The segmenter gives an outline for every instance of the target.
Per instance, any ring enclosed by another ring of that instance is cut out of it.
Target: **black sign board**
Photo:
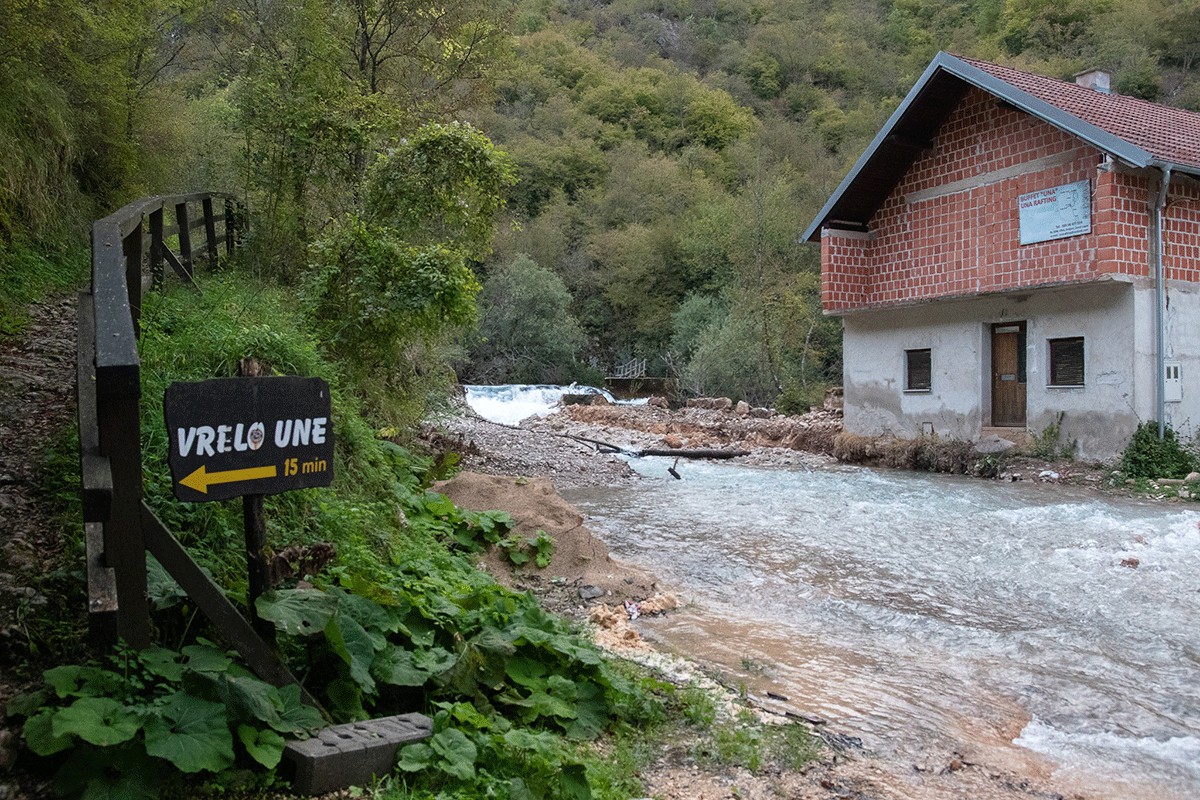
[[[191,383],[174,382],[164,393],[164,408],[169,444],[169,461],[176,499],[193,502],[221,500],[248,495],[274,494],[297,489],[330,485],[333,477],[334,448],[329,387],[323,379],[294,377],[239,377]]]

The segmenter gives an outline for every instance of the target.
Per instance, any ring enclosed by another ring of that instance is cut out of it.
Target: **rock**
[[[1058,472],[1048,469],[1040,472],[1038,478],[1039,480],[1046,481],[1050,481],[1050,482],[1059,480],[1061,476]]]
[[[669,403],[666,397],[660,396],[652,396],[647,401],[646,405],[650,407],[656,408],[669,409],[670,407]]]
[[[1120,559],[1119,565],[1125,567],[1132,569],[1138,568],[1140,564],[1140,560],[1135,557],[1128,557]]]
[[[592,396],[589,404],[593,406],[607,406],[612,405],[605,395],[597,394]]]
[[[736,406],[734,408],[734,415],[741,417],[745,417],[749,415],[750,411],[750,406],[746,401],[742,400],[737,402]]]
[[[978,454],[985,455],[1005,452],[1015,447],[1014,443],[995,435],[991,435],[982,438],[975,442],[975,450]]]
[[[586,585],[579,588],[578,593],[582,600],[592,600],[604,596],[606,592],[604,589],[593,585]]]
[[[752,418],[761,419],[767,419],[772,417],[776,414],[772,409],[760,407],[752,407],[749,413]]]
[[[1183,479],[1185,483],[1189,483],[1197,481],[1200,481],[1200,472],[1194,471],[1190,473]]]
[[[727,410],[733,407],[733,401],[729,398],[723,397],[721,398],[693,398],[688,400],[687,407],[713,410]]]
[[[683,447],[683,441],[681,436],[677,434],[669,434],[663,438],[664,444],[669,448],[677,449]]]

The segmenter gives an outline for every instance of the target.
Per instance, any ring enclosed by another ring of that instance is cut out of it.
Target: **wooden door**
[[[1024,427],[1026,423],[1026,331],[1024,322],[992,325],[992,425],[998,427]]]

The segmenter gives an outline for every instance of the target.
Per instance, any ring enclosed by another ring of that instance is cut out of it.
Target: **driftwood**
[[[717,459],[728,459],[748,455],[749,451],[741,450],[653,448],[638,450],[620,447],[611,443],[570,434],[562,434],[562,436],[595,446],[598,452],[618,454],[636,458],[651,456],[660,456],[680,458]]]

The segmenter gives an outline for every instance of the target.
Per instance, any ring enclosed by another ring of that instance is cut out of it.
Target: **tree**
[[[570,314],[571,297],[563,281],[553,272],[540,266],[526,255],[519,255],[491,275],[484,285],[481,297],[481,316],[477,340],[472,347],[471,379],[486,382],[525,383],[566,383],[577,371],[577,357],[586,340],[578,321]]]

